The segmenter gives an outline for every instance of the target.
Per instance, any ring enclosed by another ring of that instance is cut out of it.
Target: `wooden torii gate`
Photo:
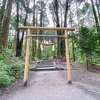
[[[40,27],[26,26],[20,26],[17,28],[22,29],[26,29],[28,33],[27,36],[26,52],[25,63],[24,75],[24,79],[23,83],[24,81],[23,85],[26,86],[27,84],[28,76],[28,72],[29,58],[29,49],[30,41],[30,37],[45,37],[60,38],[65,38],[65,45],[66,49],[65,47],[66,55],[66,60],[67,68],[68,82],[69,83],[71,84],[71,78],[70,63],[69,55],[68,46],[68,31],[73,31],[76,29],[74,28],[59,27]],[[64,31],[65,35],[58,35],[60,36],[54,35],[40,35],[30,34],[30,30],[51,30]]]

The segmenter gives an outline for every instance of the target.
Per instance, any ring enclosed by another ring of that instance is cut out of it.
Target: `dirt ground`
[[[96,99],[93,100],[100,100],[100,73],[93,72],[89,71],[86,70],[86,68],[85,64],[78,63],[72,62],[71,63],[71,68],[72,80],[72,84],[73,84],[78,88],[84,90],[84,91],[89,93],[95,97]],[[0,100],[8,100],[7,97],[8,95],[12,95],[12,94],[24,89],[26,87],[22,86],[23,82],[23,79],[18,79],[18,80],[9,86],[4,89],[2,87],[0,90]],[[66,63],[64,62],[56,62],[57,64],[57,68],[62,69],[64,69],[66,72]],[[29,84],[32,80],[33,74],[30,74],[29,77]],[[64,98],[63,100],[65,100]]]
[[[97,70],[93,71],[92,69],[88,70],[86,70],[86,64],[75,62],[71,62],[71,69],[72,81],[80,88],[82,88],[91,93],[99,96],[100,99],[100,72]],[[66,66],[66,62],[57,62],[58,68],[62,68],[67,69]]]

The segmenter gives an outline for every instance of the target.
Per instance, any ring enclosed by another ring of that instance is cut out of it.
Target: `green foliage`
[[[15,54],[13,54],[11,49],[6,49],[6,56],[11,57],[15,56],[13,55]]]
[[[22,77],[24,68],[24,63],[18,58],[13,58],[13,60],[12,58],[10,62],[7,63],[10,64],[7,69],[7,71],[10,77],[11,76],[12,76],[16,78]]]
[[[22,77],[23,74],[24,64],[20,59],[16,58],[11,58],[7,61],[5,61],[1,60],[0,63],[0,85],[4,85],[2,86],[10,84],[11,82],[15,81],[16,78],[18,78]]]
[[[76,12],[79,17],[82,13],[82,9],[78,8],[76,11]]]
[[[1,53],[0,54],[0,60],[3,60],[4,58],[5,53],[3,52]]]
[[[34,57],[34,60],[36,61],[40,60],[36,57]]]
[[[91,63],[95,64],[100,65],[100,37],[97,33],[96,31],[96,27],[94,26],[90,28],[85,26],[83,28],[83,25],[80,29],[79,33],[71,33],[68,35],[69,39],[69,48],[70,56],[70,60],[73,61],[73,51],[72,40],[74,43],[74,47],[75,61],[78,62],[87,63],[85,62],[90,63]]]
[[[95,34],[94,34],[92,29],[90,29],[87,27],[81,27],[80,31],[79,32],[79,38],[77,44],[78,42],[78,45],[82,52],[86,53],[90,53],[94,51],[95,51],[97,42],[97,38]]]
[[[16,78],[18,78],[22,77],[23,73],[24,65],[23,61],[19,58],[14,57],[12,53],[11,54],[11,50],[7,49],[1,52],[3,53],[0,53],[0,86],[5,86],[16,80]]]
[[[3,51],[0,53],[0,60],[9,59],[9,57],[13,57],[15,55],[13,54],[11,49],[6,49],[2,48]]]
[[[11,83],[11,79],[10,79],[9,75],[7,75],[4,71],[0,71],[0,88],[2,86],[6,86]]]
[[[1,60],[0,63],[0,87],[3,86],[10,84],[11,81],[10,76],[9,76],[7,71],[6,71],[8,66],[5,64],[3,60]]]
[[[42,52],[42,58],[45,60],[49,59],[47,58],[53,55],[54,57],[53,53],[52,48],[51,46],[47,46],[43,49],[45,50]]]
[[[1,60],[0,63],[0,71],[6,71],[6,70],[8,66],[8,65],[5,64],[3,60]]]
[[[93,55],[97,49],[97,44],[98,44],[97,40],[98,42],[98,37],[96,33],[95,32],[94,28],[89,28],[85,26],[82,26],[79,31],[77,42],[76,42],[79,49],[81,55],[80,55],[82,59],[82,56],[85,60],[87,64],[87,68],[88,70],[88,65],[89,63],[93,63]]]
[[[36,68],[37,63],[36,65],[31,64],[30,66],[29,64],[29,70],[35,70]]]
[[[90,7],[91,6],[90,3],[86,2],[83,7],[82,9],[82,13],[85,14],[87,13],[87,11]]]

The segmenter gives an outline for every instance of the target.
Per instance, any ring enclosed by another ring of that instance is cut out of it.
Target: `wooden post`
[[[26,50],[25,65],[24,74],[24,84],[22,85],[26,86],[27,84],[28,74],[28,70],[29,58],[29,49],[30,41],[30,37],[27,37]],[[27,36],[31,35],[30,34],[30,29],[28,27],[28,32]]]
[[[70,64],[69,54],[68,47],[68,41],[67,30],[65,30],[65,46],[66,50],[65,48],[66,54],[66,58],[67,70],[68,79],[68,83],[71,84],[71,77]]]

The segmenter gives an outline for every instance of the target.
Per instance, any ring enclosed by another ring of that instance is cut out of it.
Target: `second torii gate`
[[[26,29],[28,32],[27,37],[26,52],[25,62],[24,77],[24,81],[23,85],[26,86],[27,84],[28,76],[28,72],[29,58],[29,49],[30,41],[30,37],[49,37],[56,38],[54,37],[60,38],[58,37],[62,38],[65,38],[65,45],[66,49],[65,47],[66,55],[66,60],[67,68],[68,82],[69,83],[71,84],[71,78],[70,63],[69,55],[68,46],[68,31],[73,31],[76,29],[74,28],[59,27],[40,27],[26,26],[20,26],[17,28],[22,29]],[[51,30],[64,31],[65,35],[58,35],[60,36],[54,35],[36,35],[32,34],[34,35],[30,34],[30,30]]]

